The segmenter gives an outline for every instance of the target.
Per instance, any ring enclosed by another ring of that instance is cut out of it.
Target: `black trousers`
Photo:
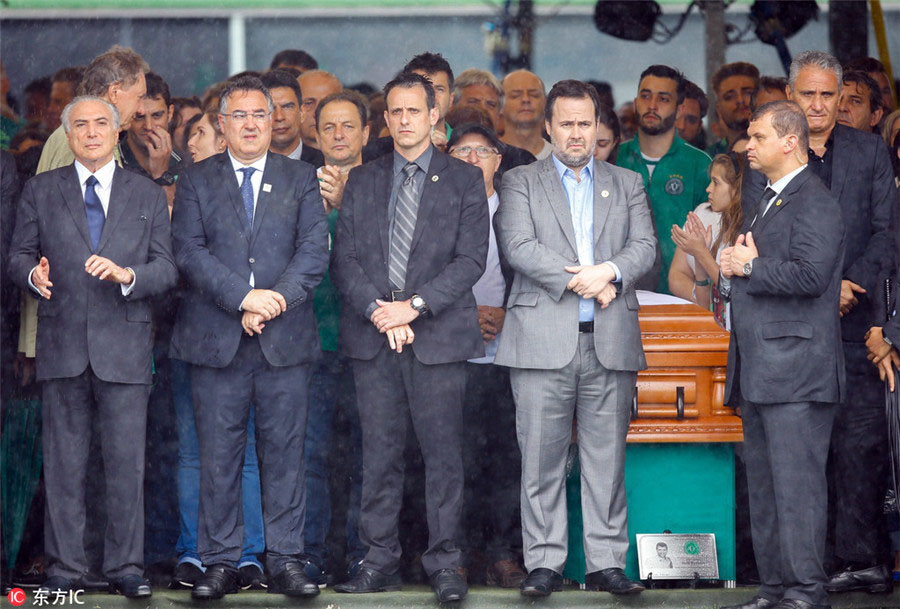
[[[829,482],[831,486],[832,518],[834,525],[834,554],[841,562],[873,563],[890,561],[889,542],[883,505],[889,474],[889,458],[883,382],[879,379],[876,368],[868,361],[865,343],[845,343],[844,350],[847,374],[848,396],[838,409],[833,429],[829,467]]]
[[[243,538],[241,482],[250,404],[255,406],[255,421],[266,544],[266,568],[272,576],[282,570],[286,562],[299,557],[303,550],[303,529],[305,514],[305,480],[304,445],[310,365],[275,367],[267,362],[256,337],[244,336],[235,357],[229,366],[222,368],[192,366],[191,376],[200,459],[200,490],[198,534],[198,553],[205,566],[220,563],[235,565],[240,558]]]
[[[465,475],[464,517],[465,549],[483,551],[488,565],[503,559],[519,559],[522,552],[522,540],[520,502],[521,456],[516,434],[516,412],[511,390],[508,369],[490,364],[466,363],[466,391],[463,410],[463,459]]]
[[[398,521],[403,495],[404,460],[403,456],[408,423],[410,419],[424,459],[426,484],[426,512],[429,534],[428,548],[422,555],[422,564],[428,575],[440,569],[460,567],[462,559],[457,540],[463,498],[463,473],[461,452],[462,404],[465,387],[464,362],[430,365],[421,364],[408,346],[400,355],[384,347],[372,360],[353,360],[354,373],[362,434],[363,472],[360,537],[368,549],[365,561],[368,566],[384,573],[396,573],[401,553],[398,531]]]
[[[80,376],[43,382],[43,453],[46,496],[45,519],[45,549],[48,575],[77,580],[89,570],[84,545],[86,515],[85,494],[91,440],[92,418],[96,416],[99,426],[101,451],[104,464],[107,520],[104,541],[103,575],[110,579],[143,572],[145,439],[149,385],[113,383],[100,380],[89,367]]]

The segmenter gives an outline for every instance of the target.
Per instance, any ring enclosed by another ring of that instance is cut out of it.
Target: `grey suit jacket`
[[[566,193],[550,156],[531,165],[515,168],[504,175],[500,206],[495,216],[498,242],[516,274],[507,304],[507,312],[494,363],[517,368],[560,369],[571,361],[577,349],[579,295],[565,288],[572,277],[563,267],[578,264],[574,227]],[[639,307],[633,283],[650,269],[655,259],[656,238],[640,174],[602,162],[594,162],[594,263],[612,261],[619,269],[623,278],[620,293],[605,310],[595,303],[594,343],[599,361],[606,369],[635,371],[646,368],[637,313]]]

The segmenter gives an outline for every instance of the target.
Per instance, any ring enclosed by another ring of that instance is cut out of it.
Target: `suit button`
[[[250,264],[254,264],[255,262],[255,258],[251,258],[253,257],[249,258],[249,262]]]

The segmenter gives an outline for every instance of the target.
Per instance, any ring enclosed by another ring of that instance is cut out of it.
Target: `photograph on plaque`
[[[715,539],[715,534],[637,534],[636,538],[641,580],[692,579],[718,579],[718,568]]]

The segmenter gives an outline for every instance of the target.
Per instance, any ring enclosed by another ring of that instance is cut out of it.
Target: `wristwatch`
[[[419,314],[424,316],[428,311],[429,309],[423,298],[417,294],[413,294],[410,299],[410,306],[418,312]]]
[[[753,262],[752,258],[750,261],[746,262],[743,266],[742,270],[745,277],[750,277],[752,273]]]
[[[167,170],[159,177],[154,180],[155,183],[162,186],[170,186],[174,184],[177,180],[177,176],[171,172]]]

